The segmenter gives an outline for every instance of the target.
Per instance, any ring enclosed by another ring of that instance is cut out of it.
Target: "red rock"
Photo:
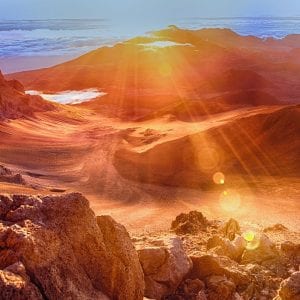
[[[275,224],[275,225],[268,227],[264,228],[263,232],[264,230],[264,232],[275,231],[284,231],[288,230],[284,225],[280,224]]]
[[[171,225],[171,229],[175,231],[176,234],[194,234],[202,230],[204,230],[205,231],[208,225],[208,222],[201,212],[196,211],[192,211],[187,214],[183,213],[177,216],[175,220],[173,221]]]
[[[225,276],[237,285],[248,285],[251,281],[249,274],[239,264],[232,260],[227,257],[208,255],[204,255],[202,256],[193,256],[191,257],[193,264],[193,268],[190,277],[193,278],[198,278],[202,280],[210,276],[215,275]]]
[[[139,258],[145,275],[145,296],[149,298],[160,299],[165,296],[167,296],[175,292],[180,283],[190,270],[192,265],[190,260],[183,249],[181,240],[178,238],[172,238],[166,242],[164,246],[138,249]]]
[[[79,194],[74,193],[57,196],[32,197],[20,195],[9,197],[9,211],[1,216],[0,227],[0,239],[2,244],[7,250],[5,257],[1,262],[2,268],[17,260],[24,264],[26,274],[30,274],[30,278],[24,282],[23,276],[21,279],[2,270],[2,284],[4,288],[0,290],[0,300],[6,295],[10,280],[20,281],[19,286],[24,287],[28,286],[38,288],[44,298],[51,299],[107,299],[106,295],[111,298],[123,300],[143,299],[144,283],[142,270],[135,250],[129,236],[124,227],[118,224],[108,217],[101,217],[97,220],[89,205],[88,200]],[[9,275],[9,279],[4,279]]]
[[[245,250],[242,256],[241,263],[244,264],[252,263],[256,263],[260,264],[269,260],[271,260],[278,257],[280,255],[279,254],[275,246],[277,246],[264,234],[262,234],[259,238],[258,244],[256,248],[254,249],[249,249]]]
[[[226,278],[225,276],[218,276],[214,275],[209,277],[206,281],[208,290],[208,299],[211,300],[233,300],[236,292],[236,287],[234,283]]]
[[[45,100],[38,96],[32,96],[25,94],[24,88],[22,84],[16,80],[11,80],[7,81],[3,76],[0,70],[0,120],[21,118],[24,117],[33,117],[35,112],[48,111],[55,110],[58,106],[50,102]]]
[[[97,216],[97,223],[101,230],[106,248],[107,253],[111,256],[110,260],[112,267],[108,271],[107,277],[110,278],[110,290],[114,290],[116,285],[128,299],[141,299],[144,294],[144,279],[143,272],[138,255],[132,243],[129,235],[125,227],[117,223],[109,216]],[[118,290],[111,296],[114,298],[124,298]]]
[[[38,289],[35,285],[31,283],[29,276],[26,274],[24,266],[20,263],[16,263],[16,264],[9,267],[3,270],[0,270],[0,296],[1,300],[40,300],[44,299],[42,295]]]
[[[236,220],[232,219],[231,219],[227,222],[226,222],[222,229],[224,236],[230,240],[234,240],[236,234],[241,234],[240,226],[238,222]]]
[[[289,278],[285,280],[281,283],[279,293],[279,298],[277,299],[284,300],[299,300],[300,298],[300,272],[295,272]]]
[[[205,287],[205,283],[202,281],[198,279],[187,279],[182,282],[177,290],[174,295],[168,296],[167,298],[171,300],[174,297],[180,297],[180,299],[189,299],[187,300],[199,299],[199,294],[204,291]]]
[[[215,235],[209,239],[207,245],[207,249],[210,250],[209,253],[214,253],[221,256],[226,256],[236,261],[239,261],[245,249],[246,243],[243,237],[239,236],[236,237],[234,241],[231,242],[229,239],[220,237],[219,235]]]

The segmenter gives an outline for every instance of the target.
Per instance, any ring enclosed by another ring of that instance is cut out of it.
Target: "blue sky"
[[[221,17],[244,16],[300,16],[300,0],[287,0],[283,1],[277,0],[0,0],[0,19],[33,19],[56,18],[105,18],[123,20],[132,20],[151,21],[176,18],[193,17]]]

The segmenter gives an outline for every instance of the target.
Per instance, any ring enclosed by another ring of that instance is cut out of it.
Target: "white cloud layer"
[[[33,90],[30,90],[26,91],[27,94],[32,95],[38,95],[42,97],[47,100],[63,104],[76,104],[89,101],[96,98],[106,95],[107,94],[97,89],[86,89],[84,90],[80,90],[78,91],[74,90],[70,90],[61,92],[54,94],[45,94],[41,92]]]

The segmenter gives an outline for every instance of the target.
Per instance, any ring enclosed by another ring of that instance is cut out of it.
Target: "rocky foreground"
[[[107,216],[95,216],[87,200],[80,194],[75,193],[58,196],[46,196],[0,195],[0,299],[121,299],[136,300],[145,298],[156,299],[194,299],[203,300],[258,299],[295,300],[300,299],[300,244],[289,241],[273,241],[272,236],[284,235],[291,232],[282,225],[266,228],[261,232],[243,232],[236,220],[230,220],[225,223],[207,220],[200,212],[193,211],[188,214],[181,214],[172,222],[170,232],[145,236],[136,236],[131,239],[125,228]]]

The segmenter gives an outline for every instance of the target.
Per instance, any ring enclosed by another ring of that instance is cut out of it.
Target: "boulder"
[[[284,241],[280,246],[281,251],[287,255],[296,259],[299,264],[300,264],[300,245],[298,242],[297,244],[289,241]]]
[[[281,253],[288,259],[290,263],[294,268],[296,271],[299,267],[300,263],[300,245],[298,242],[297,244],[289,241],[284,241],[280,246]]]
[[[289,278],[285,280],[281,283],[280,288],[278,293],[279,295],[277,298],[277,299],[282,300],[300,300],[300,271],[296,272],[294,272]]]
[[[261,264],[269,260],[276,259],[279,255],[278,250],[277,252],[276,245],[264,234],[261,235],[261,236],[256,239],[258,240],[254,242],[256,246],[255,248],[251,249],[251,247],[245,250],[242,256],[241,263],[243,264],[254,263]],[[256,244],[257,241],[257,246]]]
[[[203,298],[203,294],[205,297],[205,283],[202,281],[198,279],[185,279],[181,284],[174,295],[167,297],[171,299],[178,297],[180,299],[188,299],[193,300],[191,299],[196,299],[198,300]]]
[[[139,299],[143,296],[144,284],[144,277],[143,273],[137,252],[134,247],[130,237],[125,227],[122,225],[116,222],[109,216],[98,216],[97,221],[102,233],[107,252],[112,256],[111,263],[111,267],[108,271],[108,278],[111,278],[109,290],[113,290],[116,284],[123,287],[122,293],[125,295],[131,295],[132,299]],[[117,293],[116,297],[120,298]]]
[[[244,251],[246,246],[246,242],[243,237],[237,235],[233,242],[229,240],[230,239],[220,237],[219,235],[214,235],[208,240],[207,245],[207,249],[210,253],[214,253],[221,256],[226,256],[236,261],[240,261],[239,260],[242,255]]]
[[[225,237],[232,241],[233,240],[235,239],[236,234],[241,234],[240,226],[238,222],[234,219],[231,218],[228,222],[225,223],[221,230],[224,236]]]
[[[226,276],[222,276],[214,275],[209,277],[206,281],[207,288],[208,300],[230,300],[234,299],[236,291],[236,287],[234,283],[226,278]]]
[[[206,278],[214,275],[225,276],[230,280],[236,285],[241,285],[239,286],[248,285],[251,281],[250,274],[244,270],[244,268],[234,261],[224,256],[206,255],[201,256],[193,256],[191,257],[193,264],[193,268],[190,275],[191,278],[198,278],[204,281]]]
[[[175,238],[171,238],[167,241],[165,241],[165,245],[159,247],[155,246],[146,248],[138,249],[138,254],[144,272],[145,280],[145,296],[154,299],[160,299],[173,293],[174,293],[177,288],[182,281],[184,277],[188,274],[191,269],[192,265],[191,261],[185,253],[181,240],[177,237]]]
[[[277,223],[279,224],[276,224],[272,226],[264,228],[263,232],[281,231],[286,231],[288,230],[287,227],[284,226],[284,225]]]
[[[74,193],[57,196],[50,196],[4,195],[0,196],[1,209],[0,232],[0,245],[6,252],[0,262],[3,278],[7,278],[7,268],[21,261],[24,266],[25,273],[29,275],[27,279],[23,276],[17,280],[22,281],[21,286],[34,290],[38,289],[43,299],[129,299],[143,299],[144,283],[142,269],[139,262],[137,254],[124,227],[118,224],[109,217],[101,217],[97,219],[89,206],[88,200],[78,193]],[[0,289],[0,299],[6,298],[8,289]],[[10,284],[3,283],[9,288]],[[39,299],[33,297],[27,299]]]
[[[250,273],[252,277],[252,281],[250,285],[248,285],[247,289],[242,292],[241,296],[246,299],[272,299],[276,296],[280,283],[282,280],[277,274],[267,268],[257,264],[249,264],[244,266],[246,271]]]
[[[192,212],[179,214],[173,222],[172,220],[171,229],[177,234],[195,234],[199,232],[200,231],[206,231],[207,225],[208,227],[208,222],[201,212],[195,211],[190,211]]]
[[[0,270],[0,295],[2,300],[40,300],[44,299],[38,288],[33,284],[31,282],[29,277],[26,273],[24,265],[20,261],[8,267],[3,270]]]

